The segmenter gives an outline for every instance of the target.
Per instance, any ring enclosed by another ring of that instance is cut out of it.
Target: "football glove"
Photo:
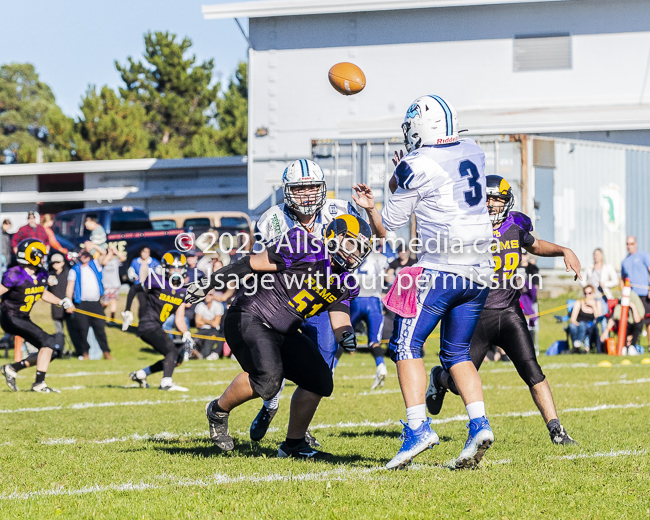
[[[189,330],[184,332],[182,336],[182,340],[184,343],[184,349],[189,355],[193,352],[195,344],[194,340],[191,335],[191,333]]]
[[[60,306],[67,310],[74,307],[73,303],[70,298],[66,297],[62,299],[61,299],[59,303],[59,307]]]
[[[133,313],[130,311],[125,311],[121,313],[123,318],[122,327],[122,331],[127,331],[129,327],[133,321]]]
[[[207,294],[211,289],[208,285],[207,288],[204,281],[201,280],[190,283],[187,287],[185,298],[185,302],[189,304],[193,304],[201,302],[204,300]]]
[[[342,338],[340,342],[339,341],[340,346],[344,348],[348,352],[355,352],[357,345],[357,339],[354,333],[349,331],[342,332]]]
[[[48,278],[48,284],[49,286],[53,286],[58,285],[58,280],[55,275],[50,275]]]

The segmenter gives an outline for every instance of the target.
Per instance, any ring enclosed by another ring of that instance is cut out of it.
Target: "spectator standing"
[[[205,300],[197,304],[195,310],[195,323],[201,335],[212,336],[222,336],[220,324],[225,311],[224,305],[215,299],[216,295],[215,291],[211,290],[206,296]],[[201,357],[210,360],[217,359],[223,355],[223,341],[200,339],[196,341],[196,347]]]
[[[12,226],[12,222],[8,219],[4,219],[2,223],[2,249],[1,253],[2,257],[2,272],[4,272],[11,263],[12,255],[12,236],[9,232]]]
[[[631,290],[630,303],[628,315],[628,324],[626,334],[626,346],[622,355],[630,354],[630,350],[624,351],[629,348],[630,346],[638,344],[639,337],[643,330],[643,318],[645,310],[643,303],[637,293]],[[601,336],[601,342],[605,342],[609,336],[610,331],[619,325],[621,314],[621,304],[619,303],[614,309],[611,317],[608,321],[607,325]],[[632,355],[637,353],[635,348]]]
[[[63,255],[59,253],[54,253],[50,260],[48,282],[48,286],[47,290],[56,296],[62,299],[66,297],[67,281],[70,268],[67,264]],[[82,356],[83,352],[82,343],[77,329],[77,325],[75,321],[74,314],[67,313],[62,307],[52,305],[51,314],[55,327],[55,332],[63,334],[64,330],[63,324],[65,323],[72,343],[78,356]]]
[[[607,299],[614,299],[611,289],[619,284],[619,280],[614,267],[610,264],[605,263],[603,252],[601,248],[596,248],[593,253],[593,257],[594,263],[585,269],[581,283],[583,287],[588,284],[594,287]],[[649,277],[646,274],[646,279]]]
[[[583,290],[585,299],[576,301],[573,308],[569,325],[569,329],[575,352],[582,352],[589,352],[591,346],[595,347],[596,353],[600,348],[600,337],[598,333],[598,329],[597,318],[602,315],[602,300],[598,298],[595,288],[590,285],[586,285]]]
[[[205,273],[197,267],[198,260],[196,251],[192,250],[187,252],[186,256],[187,264],[187,272],[185,278],[185,282],[188,284],[193,282],[200,278],[205,277]]]
[[[650,319],[645,319],[645,316],[650,313],[650,300],[649,296],[650,288],[650,255],[644,251],[638,251],[638,246],[636,238],[630,234],[626,241],[628,256],[622,261],[621,278],[621,287],[624,283],[625,279],[629,279],[632,289],[640,298],[644,306],[644,324],[648,329],[648,333],[650,337]]]
[[[18,231],[13,235],[11,245],[15,255],[19,243],[28,238],[34,238],[42,242],[46,245],[46,250],[49,254],[50,245],[48,235],[43,227],[37,223],[35,211],[30,211],[28,214],[28,223],[17,230]]]
[[[51,214],[46,214],[41,217],[41,225],[45,230],[47,234],[49,242],[50,247],[64,254],[68,254],[68,250],[59,243],[52,228],[54,222],[53,218]]]
[[[146,263],[149,269],[153,270],[160,265],[160,262],[151,256],[151,248],[144,246],[140,252],[140,254],[137,258],[133,259],[128,270],[128,278],[134,283],[139,283],[140,277],[141,264]]]
[[[119,251],[113,247],[109,247],[108,250],[112,255],[103,267],[102,276],[102,281],[104,288],[104,293],[102,297],[102,304],[109,309],[110,319],[115,319],[117,311],[117,305],[121,283],[119,272],[120,265],[125,261],[127,257],[125,253]]]
[[[66,291],[67,297],[73,300],[77,309],[99,315],[104,317],[104,310],[100,301],[104,291],[102,281],[102,264],[110,260],[112,256],[111,252],[100,257],[101,263],[92,258],[91,252],[84,248],[79,254],[79,262],[70,269]],[[94,317],[79,313],[76,319],[83,349],[82,356],[84,360],[88,360],[90,347],[87,338],[89,329],[92,328],[103,354],[104,359],[112,360],[105,331],[105,320],[99,317]]]

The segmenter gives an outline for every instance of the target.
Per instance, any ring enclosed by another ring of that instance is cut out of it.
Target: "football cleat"
[[[173,391],[188,392],[189,390],[188,388],[172,383],[171,385],[163,386],[159,386],[159,390],[169,391]]]
[[[310,447],[315,448],[321,447],[321,445],[318,441],[311,433],[308,429],[305,434],[305,441]]]
[[[141,388],[150,388],[150,386],[148,382],[147,381],[146,377],[142,378],[138,377],[137,372],[137,371],[133,372],[132,372],[129,376],[131,380],[139,384]]]
[[[284,440],[281,444],[278,450],[278,458],[288,458],[290,457],[305,460],[327,460],[333,456],[329,453],[319,451],[310,446],[306,441],[303,441],[297,446],[291,449]]]
[[[7,384],[11,390],[15,392],[18,391],[18,388],[15,381],[17,374],[13,368],[9,365],[3,365],[0,369],[0,371],[5,378]]]
[[[386,365],[382,363],[377,366],[373,383],[370,390],[374,390],[383,386],[388,373]]]
[[[578,445],[577,441],[570,437],[570,436],[566,431],[563,426],[560,425],[559,427],[555,428],[550,432],[550,436],[553,444],[560,445]]]
[[[430,378],[430,383],[426,393],[426,403],[427,409],[431,415],[437,415],[440,413],[444,398],[447,389],[445,388],[437,382],[437,377],[444,369],[440,366],[435,366],[431,369]]]
[[[427,418],[425,422],[416,430],[411,429],[406,422],[400,421],[403,426],[403,432],[399,439],[403,441],[402,446],[395,457],[386,465],[386,469],[402,469],[408,465],[415,457],[427,449],[431,449],[435,445],[439,445],[439,436],[430,428],[431,419]]]
[[[206,416],[209,422],[210,437],[215,445],[224,451],[230,451],[234,449],[234,442],[229,433],[228,424],[229,413],[225,412],[212,412],[212,404],[216,401],[212,401],[207,403],[205,408]]]
[[[32,392],[47,393],[61,393],[60,391],[49,387],[45,381],[44,381],[40,383],[36,383],[32,384],[31,390]]]
[[[259,441],[263,439],[266,434],[271,423],[279,408],[271,409],[263,405],[261,409],[251,424],[250,429],[250,438],[254,441]]]
[[[469,431],[468,438],[464,448],[455,463],[455,469],[471,469],[476,467],[480,462],[485,453],[490,447],[494,441],[494,435],[486,417],[472,419],[467,425]]]

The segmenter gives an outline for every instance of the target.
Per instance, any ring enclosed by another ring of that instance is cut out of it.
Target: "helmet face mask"
[[[336,218],[328,225],[325,236],[327,249],[333,262],[342,268],[347,271],[354,271],[360,266],[371,251],[371,231],[369,226],[363,219],[347,214]]]
[[[284,170],[282,181],[285,204],[294,212],[307,216],[313,215],[324,206],[327,194],[327,190],[323,171],[315,162],[305,159],[294,161]]]
[[[180,279],[180,285],[182,286],[184,282],[184,278],[187,271],[187,261],[184,254],[175,250],[171,250],[164,254],[161,260],[161,266],[166,277],[170,279],[170,284],[172,280]]]
[[[491,222],[495,225],[505,221],[514,205],[514,195],[508,182],[500,176],[494,175],[490,175],[486,177],[486,184],[487,206]]]

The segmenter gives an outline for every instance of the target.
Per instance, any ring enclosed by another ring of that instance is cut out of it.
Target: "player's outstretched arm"
[[[527,251],[538,256],[547,257],[552,257],[563,256],[565,263],[567,272],[573,271],[575,274],[574,280],[578,279],[582,280],[581,271],[581,264],[574,252],[570,249],[542,240],[536,239],[532,245],[526,248]]]
[[[329,311],[330,322],[338,344],[346,350],[346,351],[351,352],[355,350],[357,345],[357,342],[354,330],[351,324],[350,316],[348,313],[340,311]]]
[[[368,216],[369,223],[374,236],[380,238],[384,238],[386,235],[386,230],[383,224],[381,216],[376,207],[373,193],[370,187],[361,183],[354,186],[352,196],[353,200],[361,207],[365,209]]]
[[[0,285],[0,296],[1,296],[8,292],[9,289],[3,285]]]

